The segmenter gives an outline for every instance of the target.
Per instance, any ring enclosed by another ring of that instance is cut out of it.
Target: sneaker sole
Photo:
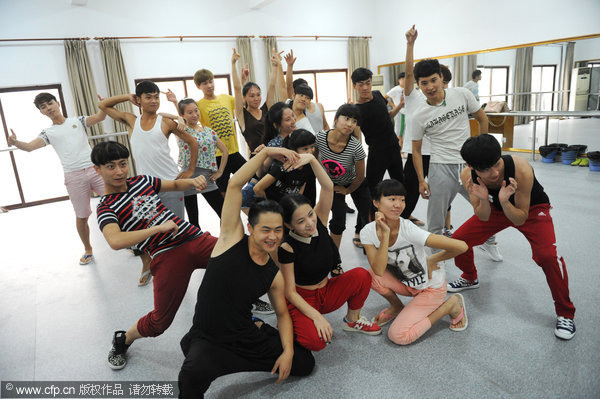
[[[474,289],[479,288],[479,284],[475,284],[477,285],[466,286],[466,287],[455,288],[448,285],[447,286],[447,292],[451,292],[454,293],[459,292],[470,289]]]
[[[569,340],[573,338],[575,334],[576,333],[571,333],[561,330],[555,329],[555,333],[554,331],[556,337],[563,340]]]
[[[252,314],[253,313],[264,315],[274,314],[275,312],[274,310],[268,311],[256,310],[252,310]]]
[[[114,365],[109,362],[108,363],[109,367],[113,370],[119,370],[123,369],[126,365],[128,363],[122,364],[124,365],[118,366]]]
[[[343,325],[342,329],[345,331],[350,332],[359,332],[368,335],[379,335],[383,332],[382,331],[381,329],[377,331],[367,331],[353,328],[346,325]]]

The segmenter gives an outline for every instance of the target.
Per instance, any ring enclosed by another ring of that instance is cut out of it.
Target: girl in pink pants
[[[385,180],[378,184],[373,202],[378,211],[375,215],[375,220],[364,227],[360,235],[371,267],[369,271],[372,277],[372,288],[387,299],[390,305],[375,317],[374,322],[382,326],[394,320],[388,331],[388,336],[395,344],[406,345],[412,343],[427,331],[433,324],[446,315],[450,315],[451,319],[450,329],[454,331],[462,331],[467,328],[468,322],[464,300],[461,294],[454,295],[446,300],[446,283],[444,270],[438,267],[438,262],[455,257],[469,249],[464,242],[428,232],[419,228],[411,222],[400,217],[405,207],[406,190],[402,184],[395,180]],[[414,297],[405,307],[396,294]],[[426,257],[425,246],[443,250]]]

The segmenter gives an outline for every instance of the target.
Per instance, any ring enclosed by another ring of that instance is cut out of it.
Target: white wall
[[[433,57],[554,39],[600,33],[600,0],[574,0],[567,2],[560,0],[509,0],[493,3],[476,0],[431,1],[426,3],[418,1],[405,1],[381,0],[376,3],[377,21],[374,28],[371,50],[375,55],[378,64],[384,64],[404,61],[406,48],[404,33],[415,23],[419,33],[415,49],[415,58]]]

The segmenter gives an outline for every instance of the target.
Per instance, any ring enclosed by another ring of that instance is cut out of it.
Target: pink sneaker
[[[343,330],[351,332],[360,332],[369,335],[377,335],[381,334],[381,327],[378,325],[367,320],[365,317],[361,316],[356,322],[349,322],[344,318]]]

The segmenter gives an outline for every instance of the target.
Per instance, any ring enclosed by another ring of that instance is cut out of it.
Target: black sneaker
[[[555,331],[555,336],[561,339],[566,340],[570,340],[575,334],[576,330],[575,325],[573,319],[566,318],[558,315],[557,319]]]
[[[120,330],[114,333],[113,341],[113,345],[108,355],[108,364],[111,369],[116,370],[122,369],[126,366],[127,362],[126,352],[129,346],[125,343],[126,339],[125,331]]]
[[[259,314],[273,314],[274,310],[270,304],[266,302],[259,299],[257,299],[257,301],[253,303],[252,310],[252,312]]]

